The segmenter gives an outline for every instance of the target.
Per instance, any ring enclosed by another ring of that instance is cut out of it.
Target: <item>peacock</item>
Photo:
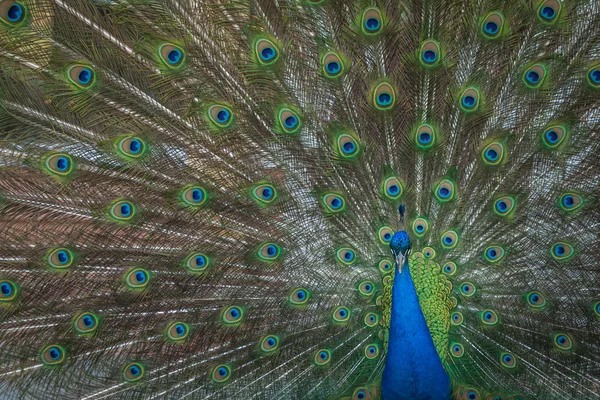
[[[0,399],[160,399],[449,400],[600,399],[600,2],[591,0],[0,0]]]

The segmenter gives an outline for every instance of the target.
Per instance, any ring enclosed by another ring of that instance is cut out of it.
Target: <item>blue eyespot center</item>
[[[465,95],[467,96],[463,96],[462,101],[463,106],[464,106],[467,108],[473,108],[475,105],[476,101],[475,97],[474,97],[470,95]]]
[[[432,50],[426,50],[422,53],[422,57],[423,61],[430,64],[435,62],[436,61],[438,56],[436,52]]]
[[[455,321],[459,319],[459,318],[458,314],[454,314],[456,315],[453,315],[453,320],[455,320]]]
[[[130,366],[129,369],[130,374],[133,376],[138,376],[141,372],[140,368],[136,366]]]
[[[388,193],[393,196],[397,195],[398,194],[400,190],[399,186],[394,184],[395,185],[390,185],[388,188]]]
[[[497,253],[495,249],[489,249],[487,255],[488,253],[488,257],[492,258],[496,258],[497,254]]]
[[[181,51],[177,49],[174,49],[169,52],[167,57],[170,64],[174,65],[178,63],[181,59],[182,57],[182,53]]]
[[[384,93],[380,93],[377,97],[377,101],[380,106],[387,106],[391,104],[392,102],[392,95],[386,92],[382,92]]]
[[[567,207],[569,208],[573,206],[574,204],[574,198],[570,195],[568,195],[563,198],[563,204]]]
[[[369,352],[372,354],[376,353],[376,348],[372,346],[370,347],[369,348]]]
[[[384,240],[387,241],[391,240],[392,236],[390,233],[386,233],[385,235],[384,233]]]
[[[327,360],[328,358],[328,353],[323,351],[319,353],[319,357],[323,360]]]
[[[326,69],[329,74],[336,74],[340,72],[341,68],[341,66],[339,62],[333,61],[326,64]]]
[[[7,12],[7,17],[9,21],[15,23],[21,21],[23,17],[24,12],[22,6],[17,3],[16,3],[9,7],[9,8]]]
[[[368,284],[367,283],[364,287],[365,291],[370,292],[372,289],[372,285]]]
[[[85,315],[82,320],[85,326],[88,327],[88,328],[93,326],[94,325],[94,321],[92,317],[88,315]]]
[[[331,200],[331,206],[333,209],[337,209],[341,207],[342,206],[342,202],[340,198],[339,198],[336,197]]]
[[[131,213],[131,207],[129,204],[125,203],[123,203],[122,205],[121,203],[120,209],[122,216],[125,217],[129,216]]]
[[[492,21],[489,21],[484,24],[484,30],[487,34],[494,35],[498,32],[499,29],[498,24]]]
[[[547,141],[553,144],[557,142],[559,137],[557,133],[553,130],[548,130],[545,135]]]
[[[135,275],[135,277],[138,283],[143,283],[146,281],[147,277],[145,272],[141,271],[137,271]]]
[[[3,282],[0,286],[0,290],[4,296],[8,297],[8,296],[12,295],[13,291],[13,290],[12,286],[8,283],[7,282]]]
[[[443,198],[448,198],[450,195],[450,191],[448,188],[444,187],[443,187],[438,190],[438,192],[439,196]]]
[[[202,191],[202,190],[196,188],[192,190],[192,198],[194,202],[199,202],[203,199],[204,195]]]
[[[199,255],[195,257],[195,261],[197,266],[199,267],[203,267],[204,266],[206,262],[206,258],[203,256]]]
[[[562,335],[557,338],[557,342],[560,344],[565,344],[565,343],[567,340],[565,336],[563,335]]]
[[[452,268],[450,265],[446,265],[445,267],[445,271],[447,272],[451,272]]]
[[[470,285],[463,285],[462,288],[463,292],[469,292],[471,290],[469,286]]]
[[[365,398],[366,394],[362,391],[361,391],[357,393],[357,397],[360,399],[361,399]]]
[[[589,76],[592,82],[593,82],[596,84],[600,84],[600,70],[598,69],[592,69],[594,70],[590,71]]]
[[[49,353],[50,357],[54,360],[57,360],[60,356],[61,353],[59,349],[55,347],[51,347],[53,348],[50,348]]]
[[[339,312],[340,316],[342,317],[346,317],[347,313],[345,309],[341,309]]]
[[[78,77],[78,82],[83,85],[85,85],[89,84],[92,78],[92,71],[88,68],[84,68],[79,72]]]
[[[217,113],[217,121],[220,123],[224,123],[228,121],[230,116],[230,112],[224,108]]]
[[[375,317],[374,316],[370,316],[369,320],[372,322],[376,321],[375,320]]]
[[[273,346],[277,343],[276,342],[273,338],[269,338],[267,341],[267,342],[269,346]]]
[[[226,368],[222,367],[221,367],[219,368],[218,369],[218,374],[222,377],[226,377],[228,374],[228,372]]]
[[[504,362],[506,363],[510,363],[512,361],[512,357],[509,355],[505,355],[503,358]]]
[[[498,158],[498,153],[496,150],[492,149],[488,149],[485,154],[486,154],[486,158],[491,161],[496,161]]]
[[[66,264],[69,260],[69,256],[67,252],[63,250],[60,250],[57,254],[57,258],[60,263],[62,264]]]
[[[293,116],[289,116],[285,119],[284,124],[287,128],[293,128],[298,124],[298,120],[297,117]]]
[[[429,133],[425,132],[424,132],[419,135],[419,142],[423,144],[428,144],[432,141],[432,137]]]
[[[537,84],[540,80],[540,75],[535,71],[532,70],[527,72],[526,77],[527,81],[532,84]]]
[[[306,297],[306,293],[302,290],[301,290],[297,292],[297,295],[298,299],[302,300]]]
[[[273,193],[272,189],[268,188],[264,188],[262,192],[263,198],[268,199],[270,199],[272,197]]]
[[[484,317],[487,321],[488,320],[492,319],[492,314],[490,312],[486,312],[484,315]]]
[[[508,206],[506,202],[504,201],[499,201],[497,204],[497,209],[502,212],[505,212],[508,208]]]
[[[556,14],[556,12],[552,7],[548,6],[544,6],[540,11],[540,15],[543,16],[541,17],[547,20],[551,20],[555,18]]]
[[[342,145],[342,149],[345,154],[351,154],[355,152],[356,148],[355,142],[349,141],[347,142],[346,142]]]
[[[469,392],[468,394],[468,398],[472,400],[475,400],[477,396],[475,392]]]
[[[453,243],[453,239],[450,237],[448,236],[444,238],[444,243],[449,245]]]
[[[344,259],[348,261],[352,260],[354,257],[354,253],[351,251],[346,251],[344,255]]]
[[[372,31],[377,31],[380,27],[381,23],[380,22],[377,18],[368,18],[365,22],[365,28],[369,31],[374,32]]]
[[[136,139],[132,139],[130,142],[129,147],[129,149],[132,154],[136,154],[140,152],[142,146],[140,141]]]
[[[423,225],[417,225],[416,227],[416,231],[420,233],[424,231],[424,229],[425,229]]]
[[[184,325],[180,324],[177,324],[175,328],[176,333],[181,336],[182,335],[185,333],[185,329]]]
[[[238,308],[231,308],[230,311],[230,315],[234,318],[238,318],[240,316],[240,312]]]
[[[69,167],[69,161],[66,157],[62,156],[58,158],[56,165],[57,169],[62,172],[66,171]]]
[[[530,298],[533,303],[537,303],[539,300],[539,296],[536,294],[532,294]]]
[[[275,246],[274,245],[270,245],[268,246],[267,247],[267,254],[270,256],[274,256],[276,254],[277,250]]]
[[[460,346],[456,345],[458,346],[455,346],[453,350],[456,352],[459,352],[461,350]]]
[[[555,248],[555,254],[559,256],[560,256],[564,255],[565,251],[566,251],[563,245],[556,245]]]
[[[264,47],[266,48],[262,49],[260,53],[261,57],[264,61],[268,61],[274,58],[276,54],[275,49],[271,47]]]

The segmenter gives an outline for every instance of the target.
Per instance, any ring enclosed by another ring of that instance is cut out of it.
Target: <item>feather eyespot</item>
[[[496,312],[492,310],[483,310],[480,315],[481,319],[482,322],[487,325],[495,325],[497,324],[499,320],[498,316]]]
[[[351,400],[372,400],[374,397],[372,391],[370,390],[366,387],[359,387],[354,390]]]
[[[109,209],[109,213],[112,218],[118,221],[128,221],[132,219],[135,215],[137,211],[135,207],[131,202],[125,200],[121,200],[112,204]]]
[[[596,89],[600,88],[600,64],[599,64],[590,68],[587,73],[587,78],[588,84],[592,87]]]
[[[379,356],[380,352],[379,346],[376,344],[370,344],[366,346],[365,345],[364,353],[366,358],[371,359],[377,358]]]
[[[499,246],[489,246],[491,247],[487,247],[484,251],[484,258],[488,261],[494,263],[500,261],[504,256],[505,252],[503,248]]]
[[[387,274],[392,271],[392,263],[390,260],[384,259],[380,261],[378,265],[379,270],[384,274]]]
[[[458,390],[456,398],[456,400],[480,400],[481,398],[479,393],[476,389],[470,388],[466,388],[461,386]],[[489,400],[488,396],[485,398]]]
[[[460,292],[463,296],[470,297],[474,295],[476,291],[476,287],[470,282],[465,282],[460,285]]]
[[[218,383],[222,383],[230,379],[232,371],[230,366],[225,364],[223,364],[216,366],[212,371],[212,379],[213,381]]]
[[[537,291],[533,291],[526,294],[526,300],[528,304],[532,307],[537,309],[542,308],[547,305],[546,301],[545,296],[541,293]]]
[[[6,280],[0,280],[0,303],[4,302],[8,302],[15,299],[19,291],[17,286],[12,281]]]
[[[497,199],[494,203],[494,211],[497,215],[504,216],[508,216],[514,211],[516,203],[515,198],[511,196],[504,196]]]
[[[67,73],[67,77],[69,81],[77,87],[82,89],[86,89],[91,87],[95,82],[95,75],[94,71],[91,67],[84,65],[73,65],[69,67]]]
[[[346,159],[355,158],[359,154],[360,150],[360,146],[357,139],[347,133],[338,135],[336,142],[336,153],[341,157]]]
[[[387,226],[384,226],[378,229],[378,238],[381,243],[386,245],[390,243],[392,239],[393,235],[393,232],[391,228]]]
[[[224,105],[213,105],[208,108],[208,117],[211,122],[218,128],[224,128],[228,127],[232,124],[233,120],[233,114],[230,108]]]
[[[244,316],[244,312],[242,308],[237,306],[229,306],[224,309],[222,313],[222,321],[227,325],[234,325],[239,324],[242,320]]]
[[[435,189],[434,193],[438,202],[443,203],[448,202],[454,199],[456,195],[455,192],[455,185],[450,179],[445,179],[438,183]]]
[[[365,10],[362,15],[362,21],[361,26],[364,33],[368,35],[375,35],[381,32],[383,25],[383,19],[381,13],[377,8],[372,7]]]
[[[487,14],[483,20],[481,26],[481,32],[485,38],[491,39],[495,39],[499,37],[503,31],[505,22],[503,14],[497,11]]]
[[[385,179],[383,183],[383,190],[384,194],[388,199],[393,200],[397,200],[402,196],[403,192],[403,185],[398,178],[394,177],[390,177]]]
[[[284,133],[288,134],[292,134],[296,133],[300,130],[301,126],[301,121],[298,113],[291,109],[286,107],[280,107],[280,108],[277,114],[277,120],[280,126]]]
[[[310,297],[310,292],[307,290],[302,288],[298,288],[293,290],[289,297],[290,302],[294,305],[303,305],[307,303]]]
[[[127,272],[125,276],[125,282],[128,287],[134,289],[142,289],[148,286],[150,279],[150,275],[148,271],[142,268],[134,268]]]
[[[574,211],[581,207],[583,203],[583,198],[579,195],[575,193],[571,192],[567,192],[562,195],[559,200],[559,204],[562,209],[568,212]]]
[[[503,366],[507,368],[511,368],[511,369],[516,367],[517,363],[516,357],[512,354],[507,352],[502,352],[500,355],[500,361]]]
[[[89,312],[85,312],[75,317],[73,324],[75,331],[79,334],[90,334],[96,331],[99,326],[99,320],[98,316],[93,313]]]
[[[431,247],[425,247],[422,252],[426,259],[431,259],[435,258],[436,254],[436,251]]]
[[[260,203],[264,204],[268,204],[274,201],[277,197],[277,191],[272,185],[268,184],[262,184],[254,187],[251,193],[254,198]]]
[[[256,41],[255,48],[256,55],[260,64],[265,65],[270,65],[274,63],[278,60],[279,56],[279,51],[276,45],[270,40],[262,38]]]
[[[278,349],[279,347],[280,340],[279,336],[275,335],[267,335],[261,340],[260,344],[260,348],[262,352],[267,353],[272,353]]]
[[[340,212],[344,210],[346,206],[345,201],[341,196],[336,194],[331,193],[323,195],[321,199],[323,204],[325,207],[325,211],[329,213],[336,213]]]
[[[320,349],[315,353],[314,357],[314,361],[316,365],[321,366],[327,365],[331,360],[331,351],[327,349]]]
[[[170,68],[176,68],[182,65],[185,59],[185,55],[184,50],[174,44],[166,43],[159,46],[158,53],[160,58],[164,65]]]
[[[567,131],[566,127],[559,125],[555,125],[547,128],[542,135],[542,140],[545,147],[552,149],[557,147],[562,144],[567,136]]]
[[[120,154],[128,158],[133,159],[138,158],[144,154],[146,150],[146,146],[143,140],[137,137],[133,136],[128,136],[117,140],[117,144],[116,147]]]
[[[435,144],[436,138],[436,132],[433,126],[426,124],[422,124],[416,129],[415,136],[415,140],[417,147],[423,150],[426,150],[430,148]]]
[[[180,198],[185,205],[194,207],[203,205],[207,201],[207,196],[206,192],[202,187],[198,186],[188,186],[181,191]]]
[[[329,52],[324,55],[322,59],[323,71],[325,75],[330,78],[336,78],[340,76],[344,71],[344,65],[340,57],[336,53],[332,52]]]
[[[451,316],[450,320],[451,324],[457,326],[462,324],[464,320],[463,314],[459,312],[455,312],[451,314]]]
[[[454,231],[453,230],[449,230],[442,235],[441,240],[441,244],[444,249],[452,249],[456,247],[458,243],[459,239],[459,238],[458,234]]]
[[[420,55],[419,60],[423,66],[428,67],[433,67],[437,65],[441,62],[441,52],[440,45],[437,41],[433,40],[427,40],[421,44],[419,53]]]
[[[537,13],[538,13],[538,18],[544,23],[552,24],[556,21],[560,13],[562,8],[562,3],[558,0],[545,0],[539,5]]]
[[[62,363],[65,361],[66,353],[65,349],[62,346],[56,345],[45,346],[41,351],[41,360],[44,365],[49,366],[57,365]]]
[[[71,158],[69,155],[62,153],[58,153],[56,154],[52,154],[46,157],[44,164],[48,172],[61,176],[65,176],[70,174],[73,169],[73,163]]]
[[[194,273],[198,273],[202,272],[206,270],[209,264],[209,260],[207,256],[203,254],[199,253],[194,253],[187,257],[184,265],[187,270]]]
[[[134,382],[139,380],[143,378],[145,372],[145,368],[142,364],[135,362],[125,365],[122,371],[122,375],[123,379],[127,382]]]
[[[596,302],[593,308],[595,313],[597,317],[600,317],[600,302]],[[0,299],[1,301],[1,296]]]
[[[421,237],[428,231],[429,227],[428,221],[426,219],[422,218],[418,218],[413,221],[413,231],[417,237]]]
[[[334,309],[332,313],[332,317],[335,323],[345,323],[349,321],[351,315],[351,311],[346,307],[342,306],[339,306]]]
[[[366,314],[363,320],[364,324],[368,327],[375,327],[379,322],[380,318],[378,314],[371,312]]]
[[[565,260],[573,256],[574,252],[574,248],[569,244],[565,242],[558,242],[552,246],[551,253],[552,257],[557,260]]]
[[[563,350],[571,350],[573,346],[573,342],[570,336],[564,333],[561,333],[553,335],[553,340],[554,344],[558,349]]]
[[[356,255],[353,249],[349,248],[341,248],[336,251],[336,256],[337,260],[343,264],[348,265],[349,265],[353,264],[356,260]]]
[[[360,295],[365,297],[369,297],[374,294],[375,290],[375,286],[372,281],[368,280],[359,283],[358,288]]]
[[[19,1],[9,0],[5,0],[0,3],[0,21],[4,22],[7,25],[13,27],[18,25],[24,21],[27,14],[27,10],[23,4]]]
[[[498,142],[492,142],[483,149],[482,154],[482,158],[485,164],[492,166],[496,166],[501,164],[504,159],[505,152],[504,151],[504,147],[502,143]]]
[[[264,243],[259,249],[257,253],[258,257],[263,260],[268,261],[273,261],[279,258],[281,254],[281,248],[277,245],[273,243]]]
[[[545,65],[541,64],[534,64],[525,71],[523,75],[523,81],[528,88],[537,88],[541,86],[544,82],[547,76],[547,69]]]
[[[475,111],[479,108],[480,98],[480,94],[478,90],[473,87],[469,87],[462,92],[460,96],[460,102],[459,104],[461,109],[465,112],[471,112]]]
[[[64,269],[70,267],[73,263],[75,258],[73,252],[66,248],[57,248],[51,250],[46,254],[45,258],[49,266],[56,269]]]
[[[377,85],[374,91],[373,96],[373,100],[374,106],[378,109],[383,111],[391,109],[395,103],[395,91],[393,87],[388,83],[382,83]]]
[[[464,348],[462,344],[458,343],[452,343],[450,346],[450,352],[453,357],[459,358],[463,356],[464,352]]]
[[[442,272],[446,275],[451,276],[455,274],[457,270],[457,266],[456,263],[450,261],[445,263],[442,269]]]
[[[170,341],[175,342],[180,342],[184,340],[188,337],[190,330],[189,325],[183,322],[173,322],[168,325],[165,331],[167,337]]]

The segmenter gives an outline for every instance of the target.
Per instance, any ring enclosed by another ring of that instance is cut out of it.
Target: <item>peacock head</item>
[[[411,242],[409,236],[407,232],[402,230],[395,233],[390,243],[390,247],[393,254],[395,258],[398,270],[401,274],[403,265],[405,260],[408,256],[410,252],[411,248]]]

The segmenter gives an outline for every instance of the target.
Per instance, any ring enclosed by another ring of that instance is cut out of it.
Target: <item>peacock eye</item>
[[[180,342],[184,340],[188,337],[189,333],[189,327],[186,323],[180,322],[173,322],[167,326],[166,331],[166,335],[169,340],[173,342]]]
[[[326,349],[320,349],[322,350],[317,350],[317,351],[314,356],[314,361],[316,365],[321,366],[325,365],[329,363],[331,359],[331,354],[330,350]]]
[[[363,320],[364,324],[368,327],[372,327],[376,326],[379,322],[379,315],[375,313],[370,313],[366,314]]]
[[[391,228],[387,226],[383,226],[385,227],[381,227],[378,231],[378,237],[381,243],[384,244],[389,244],[391,241],[393,236],[393,232]]]
[[[298,288],[293,290],[289,297],[290,302],[294,305],[302,305],[306,304],[310,297],[310,291],[309,293],[306,289],[300,288]]]
[[[380,352],[379,347],[377,344],[370,344],[366,346],[365,345],[364,353],[366,358],[371,359],[373,359],[379,356]]]
[[[26,15],[27,11],[24,5],[19,1],[9,0],[5,0],[0,3],[0,20],[10,27],[13,27],[18,25],[25,20]]]
[[[224,128],[228,127],[232,124],[233,120],[233,114],[230,108],[223,105],[213,105],[208,108],[208,117],[211,122],[218,128]]]
[[[569,258],[574,255],[574,248],[569,244],[565,242],[558,242],[552,246],[551,253],[552,257],[557,260],[565,260]]]
[[[555,23],[561,11],[562,6],[559,0],[546,0],[541,3],[538,8],[538,17],[542,22],[550,24]]]
[[[485,38],[492,39],[499,37],[502,32],[505,23],[503,14],[499,12],[490,12],[483,20],[481,26],[481,32]]]
[[[502,143],[498,142],[492,142],[485,147],[482,152],[482,159],[486,165],[495,166],[500,165],[504,159],[504,147]]]
[[[57,248],[51,250],[47,253],[45,258],[48,264],[51,268],[60,269],[68,268],[72,265],[74,260],[74,256],[73,252],[68,249],[64,248]]]
[[[265,39],[259,39],[255,45],[255,51],[258,58],[259,63],[263,65],[270,65],[276,62],[279,57],[279,52],[277,47],[271,40]]]
[[[453,357],[459,358],[463,356],[464,352],[464,348],[462,344],[458,343],[452,343],[450,346],[450,351]]]
[[[92,68],[88,66],[82,65],[72,65],[67,72],[67,77],[69,81],[79,88],[84,89],[91,87],[95,81],[95,74]]]
[[[41,360],[44,365],[48,366],[60,364],[65,361],[65,356],[66,352],[61,346],[57,345],[51,345],[47,346],[41,350]]]
[[[462,313],[458,312],[454,312],[451,316],[451,321],[452,325],[461,325],[464,320]]]
[[[363,12],[362,19],[362,29],[364,34],[370,35],[374,35],[380,33],[383,24],[382,21],[382,17],[381,12],[376,8],[372,7],[367,9]]]
[[[469,87],[463,91],[460,97],[460,106],[463,111],[468,112],[476,111],[479,107],[480,95],[478,90],[472,87]]]
[[[504,352],[500,354],[500,360],[502,365],[507,368],[515,368],[516,366],[516,358],[513,354]]]
[[[359,154],[360,148],[357,139],[350,134],[344,133],[345,134],[340,134],[337,138],[336,148],[338,155],[345,159],[354,158]]]
[[[173,44],[167,43],[161,45],[158,50],[159,56],[164,65],[170,68],[174,68],[178,67],[182,65],[185,59],[185,54],[183,50],[179,47]]]
[[[134,382],[139,380],[143,378],[145,370],[142,364],[138,363],[130,363],[124,366],[122,375],[123,379],[127,382]]]
[[[335,323],[344,323],[349,321],[351,314],[350,310],[346,307],[342,306],[339,306],[334,309],[332,313],[332,317]]]
[[[0,303],[7,302],[11,301],[15,299],[18,293],[18,289],[16,285],[12,281],[6,280],[0,280]]]
[[[237,306],[230,306],[225,308],[222,312],[222,321],[227,325],[235,325],[239,324],[242,320],[244,316],[244,312],[242,308]]]
[[[149,284],[150,280],[150,275],[148,271],[142,268],[133,268],[126,274],[125,279],[127,286],[133,289],[140,289],[144,288]]]
[[[99,318],[93,313],[89,312],[85,312],[77,316],[74,321],[74,328],[77,333],[82,334],[89,334],[95,332],[99,325]]]
[[[526,70],[523,75],[523,80],[526,86],[530,88],[537,88],[541,86],[545,80],[547,75],[547,68],[542,64],[535,64]]]
[[[464,296],[469,297],[473,296],[476,291],[476,289],[474,285],[470,282],[465,282],[460,285],[460,293]]]
[[[420,49],[420,61],[423,66],[427,67],[431,67],[435,66],[439,64],[441,60],[441,55],[440,47],[439,43],[433,40],[427,40],[421,44]]]
[[[63,153],[53,154],[46,157],[44,164],[47,169],[47,171],[53,174],[61,176],[65,176],[71,173],[73,169],[73,164],[70,156]]]
[[[144,154],[146,150],[146,146],[143,140],[137,137],[133,136],[127,136],[117,141],[117,148],[120,154],[126,157],[131,159],[138,158]]]
[[[511,196],[504,196],[497,199],[494,204],[494,211],[497,215],[504,216],[508,216],[514,211],[516,203],[515,198]]]
[[[344,67],[342,62],[340,58],[337,54],[333,52],[329,52],[323,56],[322,61],[323,66],[323,70],[326,76],[330,78],[335,78],[340,76],[343,72]]]
[[[213,381],[218,383],[222,383],[226,381],[231,378],[232,372],[230,365],[222,364],[217,366],[212,370],[212,377]]]
[[[573,346],[573,342],[570,336],[566,334],[562,333],[558,334],[554,334],[553,339],[554,344],[558,349],[563,350],[571,350]]]
[[[271,353],[277,350],[279,346],[280,339],[278,336],[274,335],[268,335],[263,338],[260,343],[260,349],[265,353]]]
[[[375,88],[373,96],[373,102],[376,108],[380,110],[386,110],[390,109],[394,106],[395,100],[395,90],[390,84],[386,83],[381,83]]]
[[[587,73],[587,77],[588,83],[591,87],[596,89],[600,88],[600,64],[599,64],[590,68]]]
[[[325,194],[322,198],[323,205],[325,206],[325,211],[331,213],[336,213],[345,210],[345,202],[343,198],[339,195],[335,194]]]
[[[499,246],[490,246],[485,249],[484,254],[484,258],[488,261],[494,263],[500,261],[504,256],[505,252],[503,248]]]
[[[390,177],[385,179],[383,183],[383,192],[385,196],[390,200],[397,200],[402,196],[403,192],[403,185],[401,181],[396,177]]]
[[[136,213],[136,209],[134,205],[130,202],[125,200],[121,200],[114,203],[110,206],[109,211],[110,216],[114,219],[118,221],[127,221],[132,219]]]
[[[546,148],[552,149],[556,148],[563,143],[567,135],[567,131],[566,127],[559,125],[555,125],[547,128],[542,135],[542,139],[544,144]]]
[[[458,243],[459,239],[458,235],[455,231],[451,230],[444,233],[441,238],[441,243],[443,248],[446,249],[452,249],[456,247]]]
[[[354,250],[353,250],[349,248],[341,248],[336,251],[336,256],[337,260],[341,262],[342,264],[349,265],[355,262],[356,258],[356,254],[355,254]]]
[[[361,296],[367,297],[371,296],[375,291],[375,286],[372,281],[368,280],[360,282],[359,281],[358,289]]]
[[[298,132],[301,127],[301,122],[299,117],[297,113],[290,108],[282,107],[279,111],[277,117],[280,125],[283,130],[285,134],[292,134]]]
[[[392,265],[391,261],[387,260],[388,259],[384,259],[380,261],[378,265],[380,271],[384,274],[385,274],[389,273],[392,269]]]
[[[260,259],[267,261],[273,261],[279,258],[281,254],[281,248],[277,245],[273,243],[265,243],[258,249],[257,254]]]
[[[432,125],[426,124],[421,124],[415,132],[415,138],[417,147],[423,150],[426,150],[430,148],[434,145],[436,137],[436,132]]]
[[[561,208],[567,212],[571,212],[577,210],[583,203],[583,198],[579,195],[575,193],[569,192],[560,196],[559,203]]]
[[[442,203],[449,202],[455,198],[455,186],[453,182],[448,179],[443,179],[445,180],[440,181],[436,187],[435,191],[435,195],[437,200]]]
[[[498,316],[496,312],[492,310],[484,310],[481,314],[481,319],[484,324],[489,325],[494,325],[498,323]]]

